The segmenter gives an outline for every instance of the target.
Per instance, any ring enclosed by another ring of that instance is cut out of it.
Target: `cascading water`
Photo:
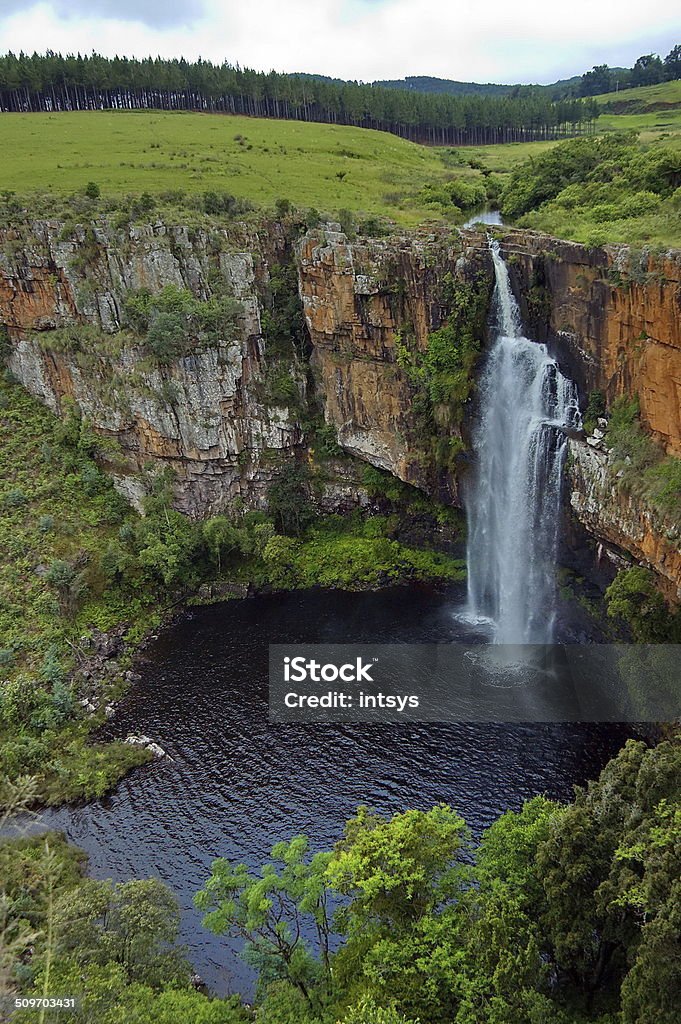
[[[493,302],[496,336],[480,381],[480,417],[473,439],[477,462],[474,479],[466,494],[468,525],[468,587],[469,615],[492,623],[495,644],[551,644],[555,614],[554,572],[557,549],[562,473],[567,445],[566,429],[580,424],[576,387],[561,372],[545,346],[523,337],[519,310],[509,284],[508,270],[495,240],[490,242],[496,280]]]

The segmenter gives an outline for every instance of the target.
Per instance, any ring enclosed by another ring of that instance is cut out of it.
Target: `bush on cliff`
[[[624,396],[615,400],[611,408],[606,439],[614,455],[613,469],[620,486],[627,491],[647,501],[663,520],[677,529],[681,529],[681,459],[665,454],[651,436],[645,432],[641,424],[638,398],[628,399]]]
[[[124,304],[124,312],[129,326],[142,340],[153,356],[162,363],[189,354],[195,349],[231,340],[234,334],[237,319],[241,311],[241,304],[231,296],[219,295],[203,302],[196,298],[187,290],[168,285],[155,295],[145,289],[127,295]]]
[[[414,403],[418,434],[417,443],[425,447],[426,456],[435,468],[453,468],[455,459],[462,447],[457,436],[452,437],[452,430],[460,429],[465,405],[472,395],[475,385],[474,369],[482,346],[489,296],[489,281],[482,276],[474,282],[455,281],[449,273],[443,281],[442,302],[449,310],[444,325],[429,335],[426,352],[417,349],[411,337],[405,335],[398,344],[397,353],[398,364],[415,388]],[[446,444],[439,443],[444,432]]]
[[[607,588],[605,596],[608,616],[621,621],[630,629],[634,639],[642,643],[681,643],[681,612],[671,611],[657,586],[654,574],[649,570],[641,566],[635,566],[628,569],[620,570],[612,584]]]

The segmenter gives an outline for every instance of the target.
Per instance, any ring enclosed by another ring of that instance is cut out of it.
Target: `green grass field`
[[[52,114],[0,115],[0,144],[3,156],[0,172],[0,190],[74,192],[94,180],[104,195],[146,191],[155,194],[180,189],[193,193],[219,189],[267,208],[280,198],[323,211],[345,210],[389,216],[404,224],[415,224],[434,214],[417,196],[423,185],[474,172],[469,169],[447,170],[437,150],[404,141],[387,133],[340,126],[217,115],[152,112],[85,112]]]
[[[345,209],[356,215],[387,217],[405,227],[457,215],[440,205],[426,202],[423,189],[458,177],[482,181],[481,170],[469,167],[469,160],[485,168],[501,188],[514,168],[560,144],[556,141],[458,148],[457,152],[413,144],[387,133],[334,125],[191,113],[105,111],[55,114],[0,115],[0,143],[4,155],[0,169],[0,190],[44,197],[34,205],[35,212],[74,216],[51,197],[82,192],[89,181],[97,183],[105,200],[127,206],[126,197],[148,192],[158,198],[157,213],[172,216],[188,203],[171,198],[171,192],[193,197],[209,191],[229,193],[262,209],[271,209],[279,199],[332,216]],[[617,102],[619,112],[607,111],[598,119],[597,132],[636,130],[642,142],[681,148],[681,81],[595,97],[601,105]],[[659,240],[670,242],[666,229]]]
[[[617,109],[641,112],[661,109],[665,106],[672,107],[681,106],[681,79],[650,86],[646,86],[598,95],[595,99],[600,105],[611,104]]]
[[[609,105],[610,110],[600,115],[597,124],[599,131],[636,131],[643,143],[659,141],[675,146],[681,146],[681,81],[673,81],[656,85],[599,95],[594,98],[602,106]]]

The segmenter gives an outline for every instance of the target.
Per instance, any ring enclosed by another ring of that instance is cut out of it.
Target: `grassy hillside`
[[[507,175],[500,197],[500,206],[505,216],[521,226],[541,230],[558,237],[574,239],[590,246],[599,246],[607,242],[621,242],[637,245],[658,245],[681,246],[681,155],[678,148],[658,143],[643,146],[632,136],[606,133],[597,138],[566,142],[518,167]]]
[[[96,182],[104,193],[147,192],[154,194],[180,189],[193,194],[217,189],[262,206],[272,206],[277,199],[286,198],[297,205],[328,211],[343,209],[374,215],[386,215],[408,226],[433,215],[432,210],[418,195],[424,184],[443,181],[453,176],[436,150],[411,143],[386,133],[340,126],[191,113],[97,112],[51,114],[3,114],[0,118],[0,145],[4,154],[0,171],[0,190],[69,192],[82,189],[90,180]],[[474,175],[470,168],[456,173]]]
[[[681,81],[671,81],[666,83],[599,95],[594,98],[604,109],[597,122],[598,131],[636,131],[642,142],[654,142],[662,139],[667,144],[681,147]]]
[[[0,551],[0,671],[10,672],[16,665],[36,671],[42,679],[61,680],[69,644],[94,625],[107,630],[126,619],[143,623],[149,614],[144,601],[118,591],[103,575],[99,561],[100,555],[124,528],[128,529],[137,518],[125,501],[115,493],[108,479],[99,471],[91,456],[95,443],[74,422],[62,424],[49,411],[17,385],[0,378]],[[73,575],[69,578],[64,565],[72,566]]]
[[[593,97],[599,105],[608,105],[616,112],[649,112],[666,108],[681,106],[681,79],[658,84],[603,94]]]

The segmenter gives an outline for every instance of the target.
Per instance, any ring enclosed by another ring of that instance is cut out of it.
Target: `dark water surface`
[[[191,897],[205,881],[212,858],[225,855],[258,866],[275,841],[305,831],[316,849],[330,848],[359,802],[390,812],[446,801],[460,810],[476,834],[507,807],[515,808],[536,793],[569,800],[573,786],[595,776],[630,733],[622,727],[602,725],[437,725],[381,726],[269,725],[267,719],[267,670],[269,642],[398,642],[475,641],[454,615],[460,596],[412,587],[359,595],[330,592],[305,592],[260,597],[196,610],[153,643],[140,670],[142,677],[107,727],[107,737],[141,732],[161,744],[170,757],[138,770],[125,779],[111,797],[79,808],[44,812],[41,824],[61,829],[90,855],[90,873],[100,878],[160,877],[174,891],[182,906],[182,938],[200,975],[213,990],[250,992],[253,977],[233,946],[203,930]]]

